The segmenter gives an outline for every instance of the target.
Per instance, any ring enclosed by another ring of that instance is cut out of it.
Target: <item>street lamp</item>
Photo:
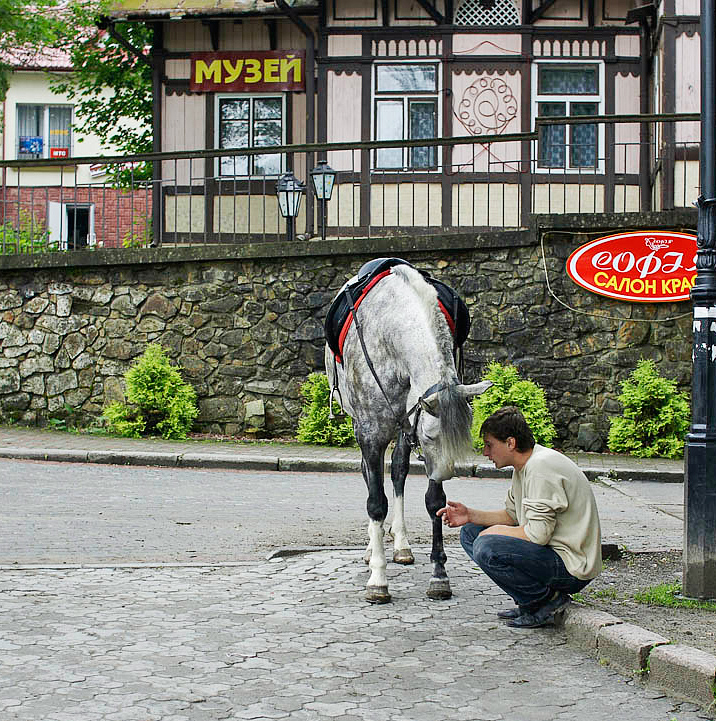
[[[305,185],[301,182],[290,171],[283,174],[277,182],[276,189],[280,211],[282,215],[286,220],[287,230],[287,239],[290,243],[294,238],[294,225],[295,219],[298,214],[302,195],[305,189]]]
[[[320,224],[321,230],[321,237],[324,241],[326,237],[326,227],[327,223],[326,214],[326,204],[331,198],[332,193],[336,177],[336,172],[329,166],[325,160],[320,160],[318,164],[310,173],[316,196],[321,202]]]

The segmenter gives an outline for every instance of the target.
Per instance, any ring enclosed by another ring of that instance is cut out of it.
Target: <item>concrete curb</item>
[[[669,639],[601,611],[586,608],[572,602],[565,610],[561,624],[567,635],[569,644],[587,651],[605,665],[612,666],[621,673],[639,678],[642,682],[699,706],[711,714],[716,710],[716,656],[692,647],[672,643]]]
[[[177,453],[154,451],[45,449],[17,447],[0,449],[0,458],[47,461],[190,468],[209,468],[231,470],[254,470],[312,472],[361,472],[360,458],[317,458],[298,456],[269,456],[254,454],[210,453]],[[623,480],[680,483],[684,480],[683,473],[656,469],[652,470],[623,469],[614,471],[596,468],[581,468],[590,481],[607,477],[610,481]],[[492,478],[510,479],[511,471],[484,464],[457,464],[455,477]],[[423,466],[420,461],[411,460],[410,473],[423,474]],[[389,472],[389,462],[385,468]]]

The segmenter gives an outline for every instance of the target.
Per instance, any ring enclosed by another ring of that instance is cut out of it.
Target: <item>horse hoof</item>
[[[368,586],[366,590],[365,598],[369,603],[380,604],[388,603],[392,600],[387,586]]]
[[[393,556],[393,561],[396,563],[406,565],[410,565],[414,563],[414,555],[410,549],[395,549]]]
[[[446,600],[452,598],[452,593],[449,581],[447,579],[443,580],[438,580],[432,579],[426,593],[429,598],[435,600]]]

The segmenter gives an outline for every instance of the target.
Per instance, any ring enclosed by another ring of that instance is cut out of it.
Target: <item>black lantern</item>
[[[331,198],[336,177],[336,172],[329,166],[325,160],[320,160],[318,164],[310,173],[316,196],[320,201],[321,207],[320,217],[321,237],[324,241],[326,236],[326,204]]]
[[[276,189],[280,211],[282,215],[286,220],[287,228],[287,240],[292,241],[294,237],[294,224],[295,218],[298,214],[302,195],[306,186],[302,183],[289,171],[282,175],[277,182]]]

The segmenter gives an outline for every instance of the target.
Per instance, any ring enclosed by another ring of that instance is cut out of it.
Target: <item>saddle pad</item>
[[[402,264],[414,266],[399,258],[377,258],[363,265],[356,277],[347,282],[332,302],[327,315],[324,327],[326,340],[338,362],[342,362],[342,350],[344,341],[353,319],[350,309],[350,304],[346,291],[349,287],[356,309],[373,286],[391,272],[392,267]],[[427,281],[433,285],[437,291],[439,307],[445,316],[457,347],[461,347],[468,335],[471,323],[468,309],[460,297],[449,285],[432,278],[426,271],[419,271]]]

